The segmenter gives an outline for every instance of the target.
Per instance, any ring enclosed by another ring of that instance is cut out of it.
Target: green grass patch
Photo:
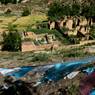
[[[29,30],[37,34],[44,34],[42,33],[54,34],[54,32],[56,31],[45,28],[37,29],[32,29],[32,28],[28,30],[29,32]]]
[[[47,18],[45,15],[29,15],[31,16],[27,16],[18,18],[18,20],[12,24],[17,24],[19,28],[20,27],[26,27],[32,25],[30,26],[35,25],[38,23],[36,22],[41,22],[48,19]]]
[[[33,62],[39,61],[43,62],[44,61],[48,61],[50,56],[46,53],[37,53],[39,54],[35,54],[32,59]]]

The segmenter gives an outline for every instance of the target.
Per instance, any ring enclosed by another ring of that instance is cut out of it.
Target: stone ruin
[[[57,25],[59,28],[65,28],[69,30],[67,32],[68,36],[78,36],[78,34],[84,35],[82,36],[87,40],[89,40],[90,26],[91,24],[92,26],[94,22],[91,20],[91,21],[86,19],[85,17],[75,17],[77,18],[71,17],[66,17],[60,20],[55,22],[53,21],[49,21],[48,25],[49,23],[49,29],[52,30],[56,28]]]
[[[58,47],[58,43],[54,35],[52,34],[36,34],[33,32],[22,32],[22,34],[21,34],[23,39],[22,48],[22,52],[29,51],[37,51],[38,50],[39,51],[47,49],[48,50],[49,49],[50,50],[53,46],[53,49],[56,49]],[[28,41],[24,39],[30,39]]]

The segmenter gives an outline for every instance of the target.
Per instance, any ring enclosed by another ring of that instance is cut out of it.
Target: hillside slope
[[[91,4],[89,3],[94,4],[95,2],[95,0],[22,0],[22,2],[18,4],[12,4],[2,5],[1,3],[0,10],[0,11],[4,11],[5,9],[10,7],[10,9],[11,7],[13,11],[22,11],[25,6],[26,8],[26,6],[32,9],[33,12],[42,12],[43,13],[47,11],[48,7],[48,5],[52,3],[54,1],[56,1],[64,3],[72,4],[74,2],[78,2],[80,4],[86,4],[84,3],[89,4]]]

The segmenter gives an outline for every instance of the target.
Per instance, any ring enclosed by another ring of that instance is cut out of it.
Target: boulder
[[[66,23],[66,28],[69,28],[67,29],[72,30],[73,26],[73,20],[72,19],[68,19]]]
[[[53,21],[54,22],[49,22],[49,29],[51,30],[55,28],[55,22]]]
[[[86,26],[88,23],[86,18],[80,18],[80,21],[79,25],[82,26]]]
[[[59,24],[60,28],[61,28],[65,27],[66,19],[65,18],[61,20],[60,20]]]
[[[90,32],[90,28],[85,26],[81,26],[79,30],[79,32],[80,32],[84,35],[89,33]]]

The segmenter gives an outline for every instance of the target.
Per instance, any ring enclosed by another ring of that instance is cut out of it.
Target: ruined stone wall
[[[79,34],[77,33],[80,32],[80,34],[85,35],[83,36],[89,35],[90,31],[90,29],[89,20],[88,20],[84,17],[80,16],[82,17],[75,17],[77,18],[71,17],[65,17],[65,18],[58,21],[57,22],[59,26],[59,28],[65,28],[69,30],[67,31],[69,36],[72,35],[74,36]],[[55,29],[56,28],[56,24],[53,20],[53,22],[49,22],[49,26],[50,30]],[[91,26],[93,23],[94,22],[91,22]]]

